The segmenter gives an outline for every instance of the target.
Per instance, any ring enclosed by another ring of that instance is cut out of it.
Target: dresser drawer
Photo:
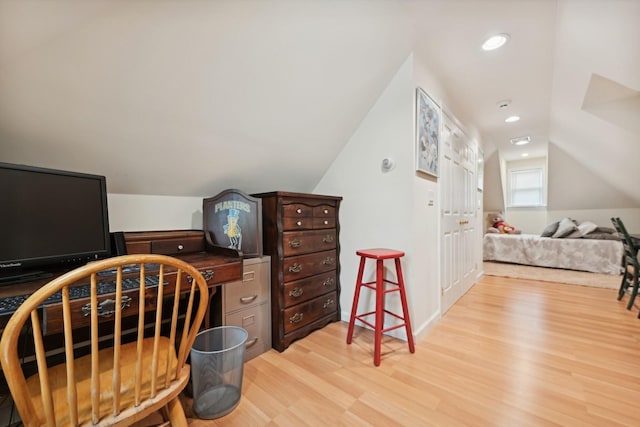
[[[313,217],[303,218],[295,218],[291,217],[289,218],[283,218],[283,231],[305,230],[309,230],[313,229],[314,225],[314,221]]]
[[[313,252],[328,250],[336,248],[336,230],[334,229],[324,231],[320,230],[316,231],[292,232],[287,232],[283,233],[283,248],[284,256],[298,255]]]
[[[336,269],[337,261],[336,254],[336,250],[331,250],[305,255],[289,257],[284,259],[284,282],[301,279],[307,277]]]
[[[284,288],[284,307],[289,307],[318,296],[336,290],[337,285],[336,272],[334,269],[333,271],[304,279],[285,283]]]
[[[245,307],[256,305],[268,301],[269,292],[269,271],[263,268],[255,269],[250,269],[249,266],[245,266],[242,280],[228,283],[225,284],[223,288],[225,308],[226,313]],[[260,266],[258,263],[253,266]]]
[[[288,218],[307,218],[313,216],[313,207],[303,204],[290,204],[283,206],[283,217]]]
[[[312,228],[315,229],[331,228],[335,228],[336,224],[336,219],[334,218],[315,218],[315,216],[312,220]]]
[[[328,206],[317,206],[312,208],[305,205],[298,204],[294,205],[288,205],[284,206],[285,215],[283,217],[283,231],[311,229],[336,228],[336,219],[335,208]]]
[[[329,315],[335,314],[337,306],[337,296],[336,292],[332,292],[284,310],[284,330],[285,334],[289,333],[299,328],[315,321]]]
[[[313,217],[318,218],[335,218],[336,216],[335,207],[327,205],[320,205],[322,206],[317,206],[313,208]]]
[[[266,351],[271,347],[270,334],[271,336],[270,319],[271,314],[269,305],[265,304],[264,304],[241,310],[225,316],[225,325],[242,327],[247,331],[248,335],[245,345],[245,362]]]

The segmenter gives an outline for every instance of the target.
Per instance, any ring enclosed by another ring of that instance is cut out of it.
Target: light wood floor
[[[615,290],[485,276],[429,331],[417,341],[415,354],[409,354],[406,343],[389,338],[385,339],[381,367],[375,368],[372,362],[372,337],[370,332],[360,328],[351,346],[345,344],[346,322],[334,323],[293,344],[283,354],[272,350],[245,364],[243,394],[239,405],[231,414],[216,420],[190,420],[190,426],[556,426],[640,426],[640,320],[625,308],[626,301],[617,302]]]

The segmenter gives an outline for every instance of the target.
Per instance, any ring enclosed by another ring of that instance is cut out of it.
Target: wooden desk
[[[157,253],[173,256],[181,259],[195,266],[205,277],[209,286],[211,296],[216,293],[216,287],[224,283],[236,281],[242,279],[242,258],[234,251],[227,250],[223,248],[206,248],[205,244],[204,233],[198,230],[124,233],[127,253]],[[28,282],[4,286],[0,287],[0,298],[30,294],[52,279],[48,278]],[[60,304],[52,304],[44,307],[43,312],[47,314],[44,325],[48,334],[54,334],[60,331],[61,323],[61,315]],[[89,298],[81,298],[72,301],[72,307],[76,308],[77,315],[73,320],[74,327],[80,328],[87,325],[88,321],[82,314],[82,307],[89,302]],[[138,290],[131,290],[124,293],[132,298],[131,312],[136,312],[139,303],[137,300]],[[0,333],[10,316],[10,315],[0,316]],[[62,269],[51,271],[55,277],[66,272]],[[210,313],[205,320],[204,327],[210,327]],[[154,311],[155,307],[147,304],[147,311]],[[102,299],[109,295],[101,295]],[[206,249],[213,251],[207,253]],[[172,279],[169,274],[168,280]]]

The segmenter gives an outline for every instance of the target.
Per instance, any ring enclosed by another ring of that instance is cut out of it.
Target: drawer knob
[[[296,224],[298,226],[302,226],[303,222],[302,224],[302,221],[297,221]]]
[[[291,248],[300,248],[302,245],[302,241],[297,239],[289,241],[288,246]]]
[[[289,291],[289,296],[294,297],[296,298],[301,296],[303,293],[303,289],[299,287],[297,287]]]
[[[335,302],[332,298],[328,298],[324,304],[323,303],[323,308],[327,308],[334,305],[335,303]]]
[[[326,287],[327,286],[332,286],[334,282],[334,279],[332,278],[328,278],[324,281],[323,281],[322,285]]]
[[[324,209],[323,213],[324,211],[324,214],[328,214],[329,212],[329,210],[328,209]]]
[[[333,265],[334,263],[334,262],[333,258],[329,257],[328,257],[322,261],[322,264],[327,265]]]
[[[116,301],[113,299],[107,299],[97,304],[97,315],[100,317],[109,317],[113,316],[116,312]],[[125,309],[130,307],[132,299],[131,297],[124,295],[121,299],[121,310],[125,310]],[[91,315],[91,303],[87,303],[81,308],[82,312],[85,317]]]
[[[329,224],[328,220],[325,220],[323,221],[324,225],[328,225]]]
[[[289,318],[289,322],[295,324],[295,323],[299,323],[303,318],[303,313],[295,313],[294,315]]]
[[[323,243],[332,243],[334,241],[334,237],[331,235],[326,235],[323,239]]]
[[[184,249],[184,246],[181,244],[180,243],[177,247],[178,250],[180,251]]]
[[[298,208],[296,211],[296,213],[301,214],[302,213],[302,209]]]
[[[248,304],[252,302],[257,299],[258,295],[256,293],[255,295],[243,297],[240,298],[240,302],[243,304]]]
[[[295,263],[293,265],[288,268],[289,272],[296,273],[298,273],[302,271],[303,267],[301,264]]]

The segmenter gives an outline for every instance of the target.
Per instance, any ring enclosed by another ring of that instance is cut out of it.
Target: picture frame
[[[442,120],[441,107],[419,86],[416,90],[416,171],[427,174],[437,178],[439,175],[439,155],[441,131],[440,129]]]

